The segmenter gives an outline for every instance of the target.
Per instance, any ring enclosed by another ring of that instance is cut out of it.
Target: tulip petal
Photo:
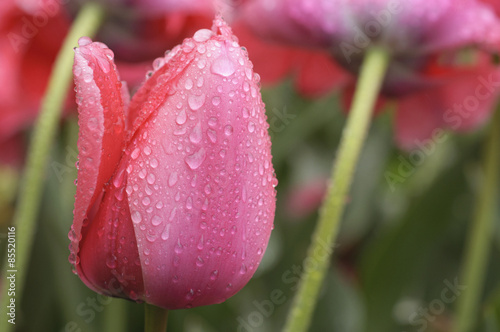
[[[85,220],[89,218],[89,211],[96,202],[97,198],[102,195],[105,183],[109,181],[121,157],[125,144],[125,128],[122,85],[113,62],[113,53],[104,44],[91,42],[90,38],[81,38],[79,42],[80,47],[75,49],[75,62],[73,70],[75,78],[80,129],[78,142],[79,156],[78,162],[79,166],[77,188],[75,204],[74,221],[68,237],[72,240],[70,247],[71,252],[70,260],[74,265],[78,264],[78,250],[79,242],[82,236],[82,226]]]
[[[87,286],[97,292],[105,295],[137,300],[144,298],[142,272],[134,230],[129,209],[127,196],[125,192],[127,181],[127,173],[125,169],[128,159],[124,158],[111,182],[99,203],[95,215],[88,223],[88,227],[84,227],[82,231],[84,235],[79,245],[80,249],[79,254],[80,262],[77,266],[78,275]]]
[[[167,55],[164,65],[146,83],[150,95],[161,96],[144,98],[140,109],[134,111],[142,120],[127,149],[130,159],[130,171],[127,187],[128,200],[141,260],[147,302],[168,309],[185,308],[221,302],[233,295],[246,284],[256,270],[264,252],[273,226],[276,180],[271,162],[270,141],[264,108],[259,92],[258,76],[254,74],[246,53],[237,43],[226,25],[218,18],[212,30],[201,30]],[[163,81],[155,76],[168,74],[168,70],[175,72]]]

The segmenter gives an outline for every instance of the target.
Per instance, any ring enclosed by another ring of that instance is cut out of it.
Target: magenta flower
[[[480,60],[465,64],[457,60],[456,52],[468,46],[478,46],[482,53],[500,47],[500,21],[492,7],[478,0],[455,1],[447,0],[410,0],[406,1],[390,0],[277,0],[271,5],[261,0],[248,0],[239,9],[239,18],[252,28],[255,33],[271,41],[301,47],[315,52],[322,51],[331,55],[338,63],[353,74],[357,74],[366,50],[374,44],[384,48],[391,54],[391,61],[382,89],[382,98],[395,98],[399,101],[396,116],[396,138],[400,146],[408,149],[419,145],[421,141],[429,138],[441,129],[467,130],[483,123],[489,116],[498,93],[500,73],[490,62],[484,60],[484,54],[477,56]],[[473,109],[459,114],[454,105],[467,103],[466,96],[475,96],[476,89],[482,89],[483,96],[474,101]],[[338,72],[337,79],[330,77],[329,82],[349,82]],[[249,48],[252,57],[259,58],[259,53]],[[325,81],[325,74],[317,75],[316,81]],[[483,81],[489,81],[490,85],[480,88]]]
[[[130,101],[113,62],[113,53],[104,45],[82,37],[76,50],[74,70],[79,108],[79,168],[73,227],[70,232],[70,260],[79,276],[87,286],[99,293],[145,302],[168,309],[186,308],[222,302],[240,290],[249,280],[259,265],[273,227],[276,179],[271,161],[270,141],[264,108],[258,87],[259,81],[245,52],[222,20],[216,18],[212,30],[201,30],[155,62],[151,76]]]

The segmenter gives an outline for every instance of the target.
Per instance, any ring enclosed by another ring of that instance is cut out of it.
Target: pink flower
[[[73,226],[70,232],[70,259],[77,273],[87,286],[99,293],[146,302],[168,309],[186,308],[222,302],[240,290],[249,280],[259,265],[273,227],[276,180],[271,162],[270,141],[264,108],[259,91],[258,75],[254,74],[246,53],[221,19],[215,19],[212,30],[201,29],[162,58],[155,60],[153,73],[130,101],[113,62],[113,54],[105,45],[82,38],[76,51],[74,70],[79,108],[79,167]]]
[[[391,56],[391,62],[382,90],[382,98],[397,98],[399,102],[396,114],[396,137],[400,146],[408,149],[418,145],[418,141],[431,137],[436,129],[468,130],[487,120],[498,92],[496,87],[460,120],[448,121],[455,104],[464,102],[465,93],[472,96],[480,83],[480,77],[493,75],[492,81],[497,82],[498,69],[484,59],[484,53],[478,55],[479,61],[464,64],[457,60],[456,53],[467,46],[478,46],[485,51],[500,47],[500,21],[490,6],[475,0],[468,0],[459,2],[448,0],[429,1],[425,0],[400,1],[396,0],[361,0],[351,1],[341,0],[329,1],[277,0],[271,4],[258,0],[248,0],[239,9],[239,19],[261,36],[271,41],[318,52],[328,53],[349,72],[357,74],[366,49],[376,44],[388,50]],[[354,83],[346,75],[339,74],[337,82],[342,83],[350,90]],[[248,48],[252,58],[258,58],[261,53]],[[325,79],[325,75],[316,75],[316,80]],[[331,81],[335,81],[334,76],[326,75]]]

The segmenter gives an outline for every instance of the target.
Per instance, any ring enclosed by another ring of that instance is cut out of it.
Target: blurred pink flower
[[[45,91],[53,63],[72,22],[71,13],[76,13],[79,8],[77,3],[69,2],[66,6],[62,6],[60,1],[48,0],[37,1],[33,0],[21,1],[5,0],[0,2],[0,80],[4,83],[0,92],[0,146],[15,141],[20,151],[14,154],[0,148],[0,163],[7,162],[17,165],[21,163],[23,154],[22,147],[22,131],[28,128],[37,117],[41,99]],[[210,26],[214,11],[210,7],[211,1],[185,1],[174,4],[170,8],[165,2],[162,8],[152,12],[143,12],[129,5],[115,6],[108,7],[107,17],[99,33],[99,39],[109,43],[115,50],[117,64],[132,90],[145,80],[145,71],[151,68],[151,61],[162,54],[167,49],[173,47],[202,27]],[[75,109],[72,90],[65,108],[70,111]],[[139,0],[137,7],[143,4]]]
[[[79,114],[79,165],[74,220],[70,233],[70,260],[79,276],[88,287],[102,294],[146,302],[168,309],[186,308],[222,302],[237,292],[248,282],[260,263],[273,227],[276,179],[271,161],[271,146],[264,106],[260,96],[258,75],[254,74],[251,63],[229,28],[221,19],[215,19],[212,30],[201,29],[164,57],[155,60],[153,73],[131,100],[121,84],[111,50],[101,43],[93,43],[87,38],[82,38],[76,51],[74,68]]]
[[[271,42],[282,43],[280,51],[288,56],[287,62],[293,62],[290,47],[297,47],[328,55],[349,72],[357,74],[366,49],[373,45],[379,45],[388,50],[391,56],[391,63],[383,85],[381,99],[395,98],[399,101],[396,116],[396,139],[400,146],[408,149],[418,145],[418,141],[431,137],[436,129],[468,130],[487,120],[498,93],[498,70],[483,54],[500,46],[500,20],[489,5],[473,0],[454,1],[450,0],[412,0],[408,1],[388,0],[327,1],[279,0],[268,2],[260,0],[247,0],[238,9],[238,23],[250,28],[258,35]],[[338,71],[332,75],[321,75],[321,71],[314,68],[311,72],[317,72],[316,81],[337,82],[332,87],[342,85],[351,92],[354,82],[349,76]],[[465,63],[457,60],[457,52],[468,46],[476,46],[480,49],[477,62]],[[476,101],[465,100],[466,96],[475,97],[475,92],[484,80],[489,81],[487,97],[484,92]],[[258,63],[260,56],[272,59],[268,54],[249,47],[250,56]],[[456,119],[454,104],[474,103]],[[288,66],[284,73],[301,66],[307,70],[303,63]],[[319,95],[328,89],[317,89]],[[283,47],[289,47],[287,54]]]

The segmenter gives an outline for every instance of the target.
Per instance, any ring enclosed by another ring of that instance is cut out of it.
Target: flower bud
[[[153,63],[154,71],[148,73],[146,81],[130,101],[113,62],[113,54],[105,45],[82,38],[75,52],[74,70],[79,110],[79,167],[73,226],[70,232],[70,259],[77,273],[87,286],[99,293],[145,302],[168,309],[186,308],[222,302],[237,292],[248,282],[260,263],[273,227],[276,179],[271,161],[271,145],[264,107],[259,90],[259,76],[254,74],[245,49],[239,46],[230,29],[221,19],[216,18],[212,30],[202,29]]]

